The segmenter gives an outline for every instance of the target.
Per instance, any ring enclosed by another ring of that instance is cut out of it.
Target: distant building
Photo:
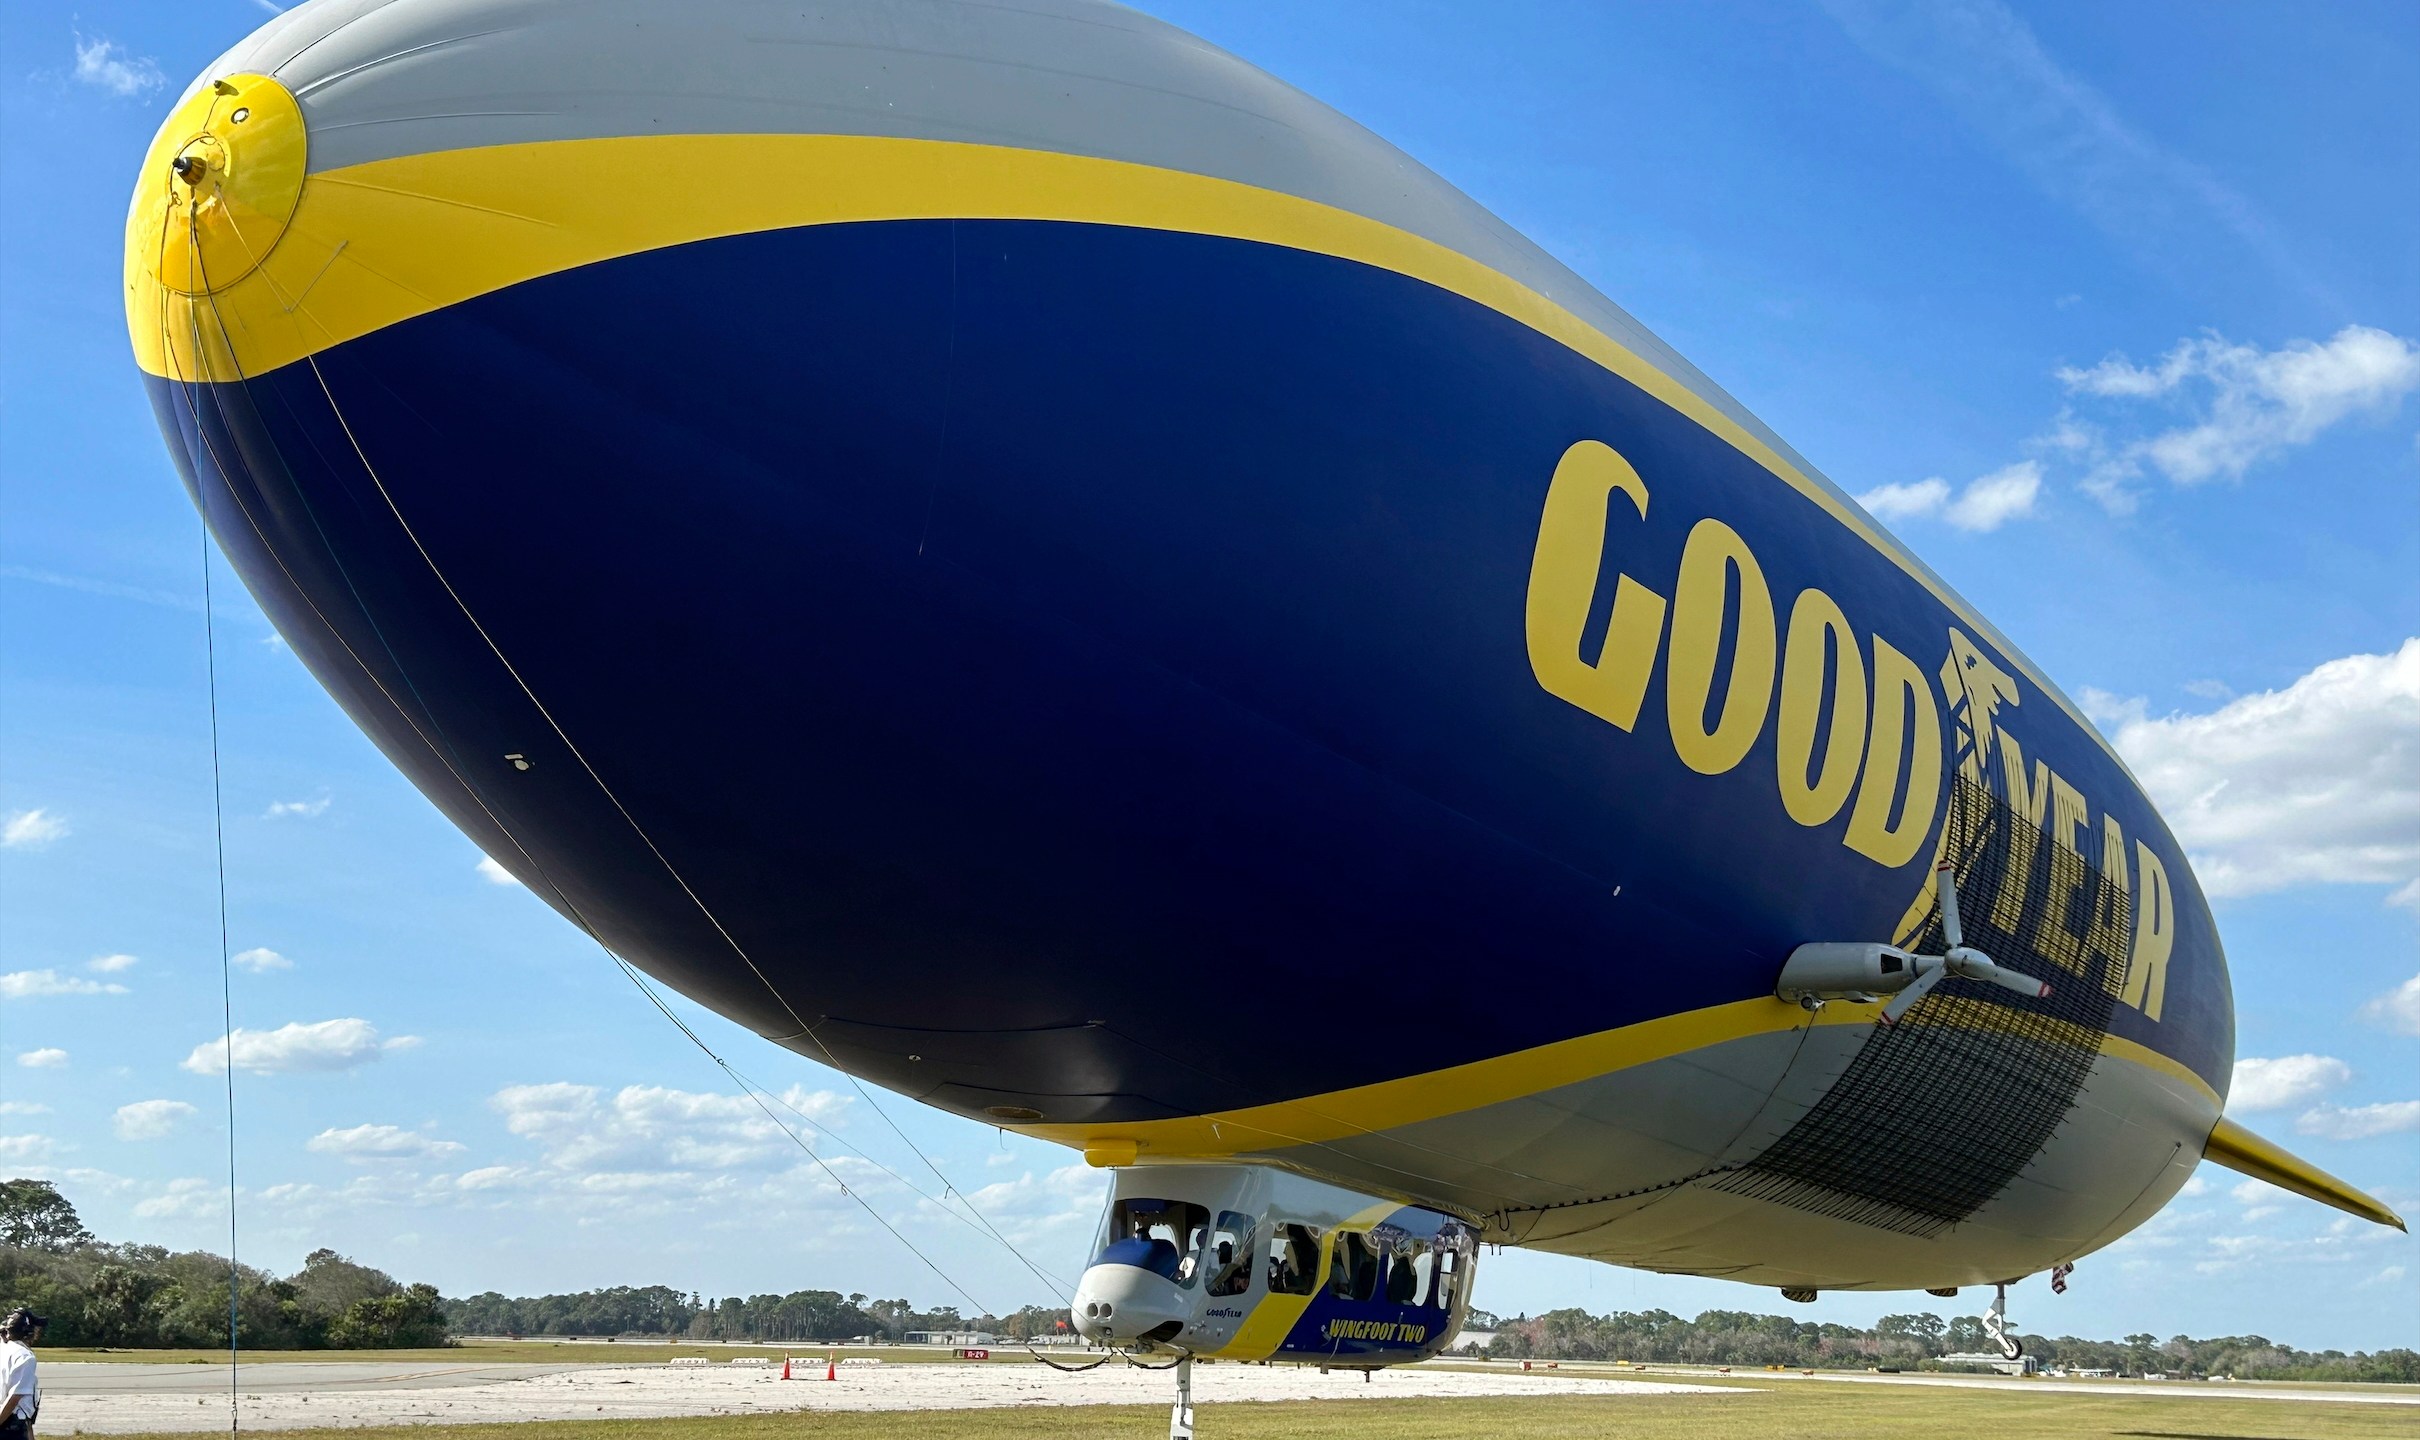
[[[2033,1375],[2041,1368],[2035,1357],[2028,1355],[2012,1360],[1996,1353],[1957,1353],[1939,1356],[1939,1364],[1944,1367],[1970,1370],[1985,1369],[2006,1375]]]
[[[909,1344],[943,1346],[956,1348],[967,1347],[988,1347],[998,1343],[998,1338],[993,1332],[965,1331],[927,1331],[907,1332],[905,1342]]]

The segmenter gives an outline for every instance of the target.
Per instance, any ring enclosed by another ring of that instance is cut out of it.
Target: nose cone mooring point
[[[129,270],[183,295],[195,296],[222,292],[255,271],[283,236],[299,202],[306,172],[307,146],[303,117],[294,96],[273,77],[242,73],[211,82],[184,100],[161,127],[141,170],[130,210],[127,239]]]

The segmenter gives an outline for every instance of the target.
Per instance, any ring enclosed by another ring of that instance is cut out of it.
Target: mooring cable
[[[742,1091],[775,1126],[818,1166],[844,1197],[852,1199],[916,1258],[980,1313],[997,1313],[978,1299],[888,1221],[859,1191],[849,1185],[822,1155],[778,1117],[754,1087],[740,1081],[732,1067],[650,989],[642,984],[641,990],[705,1055],[741,1086]],[[639,979],[634,966],[608,948],[607,953],[636,984]]]
[[[842,1075],[865,1103],[942,1184],[945,1198],[954,1196],[988,1233],[1038,1277],[1056,1284],[987,1218],[876,1100],[860,1079],[841,1064],[822,1038],[770,978],[629,809],[545,704],[463,597],[403,513],[343,411],[316,355],[304,357],[339,427],[379,497],[428,570],[519,691],[685,897],[791,1020],[797,1031],[813,1043],[831,1069]]]
[[[232,972],[224,822],[223,767],[215,653],[215,615],[207,486],[196,484],[204,621],[207,701],[210,740],[217,912],[222,986],[222,1059],[227,1136],[229,1379],[229,1432],[240,1433],[240,1270],[236,1107],[234,1089],[234,1028],[232,1022]],[[207,288],[196,207],[186,206],[188,243]],[[202,367],[204,347],[197,310],[188,298],[187,307],[195,344],[195,366]],[[167,321],[167,288],[163,280],[160,320],[167,351],[173,355],[174,343]],[[199,437],[204,429],[189,384],[178,377]],[[163,224],[159,268],[163,273],[170,226]]]
[[[236,1112],[234,1088],[234,1028],[232,1022],[232,969],[230,957],[221,747],[215,660],[215,628],[208,518],[205,509],[200,523],[207,681],[211,744],[213,813],[222,990],[223,1069],[227,1126],[227,1181],[229,1216],[229,1343],[230,1433],[240,1430],[238,1363],[241,1273],[237,1257],[238,1213]]]
[[[544,868],[529,851],[511,832],[511,828],[488,806],[470,783],[450,741],[444,737],[441,726],[434,737],[424,732],[420,733],[420,738],[429,746],[432,753],[448,770],[471,798],[521,854],[531,867],[538,872],[549,890],[561,898],[580,929],[598,943],[605,954],[635,980],[639,978],[631,967],[604,942],[602,937],[578,906],[545,873]],[[913,1255],[935,1273],[947,1286],[980,1311],[988,1311],[991,1307],[985,1305],[946,1271],[933,1261],[911,1242],[860,1194],[852,1188],[808,1145],[776,1116],[771,1113],[763,1098],[756,1095],[743,1080],[741,1086],[743,1092],[760,1110],[764,1111],[768,1119],[817,1163],[842,1193],[858,1203],[880,1225],[896,1239]],[[364,619],[369,619],[373,632],[377,633],[388,654],[389,659],[395,663],[398,674],[407,686],[413,689],[420,708],[428,717],[431,724],[435,724],[435,713],[423,697],[418,696],[417,687],[412,684],[408,671],[392,644],[388,643],[374,620],[369,618],[367,604],[363,602]],[[201,442],[213,465],[224,471],[224,462],[219,456],[216,445],[211,442],[197,406],[192,401],[191,389],[186,386],[179,386],[186,391],[188,412],[195,424],[197,437]],[[686,1034],[737,1081],[741,1078],[714,1052],[677,1016],[666,1009],[665,1013]],[[194,337],[196,364],[200,365],[202,352],[206,349],[207,343],[201,333],[198,316],[199,307],[188,301],[188,307],[194,318]],[[313,610],[348,653],[352,655],[352,648],[318,608],[315,602],[309,602],[306,596],[306,603],[310,603]],[[251,397],[250,377],[243,375],[241,364],[236,362],[236,383],[249,401]],[[223,424],[225,420],[224,406],[214,387],[212,395],[212,406],[220,411]],[[419,724],[411,718],[408,712],[397,706],[398,711],[417,733],[421,730]],[[215,318],[219,318],[223,334],[224,320],[216,315],[216,295],[206,293]],[[259,525],[252,519],[247,508],[241,506],[239,500],[239,509],[245,509],[245,518],[257,533]],[[374,673],[365,665],[363,669],[384,694],[385,686],[377,681]],[[204,518],[204,546],[208,544],[207,511],[205,499]],[[354,446],[355,454],[368,469],[367,457],[361,454],[357,441]],[[964,1218],[943,1206],[944,1211],[965,1223]],[[877,1162],[873,1162],[887,1174],[895,1174]],[[354,596],[358,603],[363,601],[357,589]],[[311,509],[306,499],[303,503],[307,514]],[[345,424],[340,411],[337,415],[340,425]],[[389,702],[394,704],[395,697],[388,693]],[[229,1055],[231,1088],[231,1071],[232,1059],[230,1050]],[[343,567],[341,561],[336,561],[341,574]],[[163,330],[166,331],[165,314],[163,313]],[[335,558],[332,545],[330,551],[331,559]],[[359,656],[355,655],[355,663],[360,664]],[[314,513],[313,522],[316,529],[317,521]],[[234,1382],[231,1378],[231,1394],[234,1388]],[[322,531],[323,543],[328,539]],[[333,409],[333,398],[330,394],[329,398]],[[659,1001],[658,1008],[665,1009]],[[166,302],[163,296],[163,312]],[[232,357],[232,346],[230,340],[230,353]],[[352,438],[348,428],[348,440]],[[649,999],[656,998],[650,992]],[[646,987],[642,985],[642,991],[646,992]],[[205,374],[204,380],[211,378]],[[907,1186],[912,1192],[915,1188]],[[223,943],[222,950],[227,948]],[[298,498],[300,493],[297,486]],[[289,572],[289,579],[293,578]]]

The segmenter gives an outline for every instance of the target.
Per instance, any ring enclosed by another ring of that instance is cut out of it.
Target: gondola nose
[[[1089,1267],[1081,1279],[1071,1307],[1071,1318],[1078,1333],[1095,1342],[1126,1346],[1143,1341],[1164,1342],[1182,1333],[1191,1320],[1193,1311],[1187,1293],[1157,1273],[1129,1264],[1103,1263]]]

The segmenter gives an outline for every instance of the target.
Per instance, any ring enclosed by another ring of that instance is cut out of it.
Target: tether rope
[[[227,1131],[228,1265],[229,1301],[228,1308],[229,1432],[240,1433],[240,1309],[241,1275],[239,1258],[237,1139],[233,1049],[231,949],[224,835],[223,770],[215,654],[215,616],[207,485],[195,485],[199,523],[199,550],[202,578],[207,694],[210,738],[215,868],[222,988],[222,1054]],[[198,269],[202,264],[197,208],[186,206],[188,241]],[[194,331],[196,365],[202,364],[203,346],[197,312],[188,300],[188,315]],[[162,284],[162,320],[163,338],[168,338],[166,285]],[[162,274],[170,226],[162,225]],[[194,412],[197,434],[201,431],[198,410]]]
[[[1006,1237],[908,1135],[858,1078],[839,1062],[813,1026],[806,1021],[645,829],[537,694],[457,589],[402,512],[338,402],[316,355],[304,359],[364,472],[431,575],[540,717],[676,886],[794,1024],[797,1032],[812,1041],[829,1067],[844,1077],[867,1106],[942,1184],[944,1198],[953,1198],[1004,1248],[1037,1277],[1058,1284]],[[586,927],[602,946],[602,935],[592,927]]]
[[[221,755],[215,660],[214,610],[211,577],[209,526],[205,509],[201,525],[201,551],[212,762],[213,809],[222,990],[223,1061],[227,1126],[227,1183],[229,1214],[229,1335],[230,1433],[240,1430],[238,1384],[240,1269],[237,1258],[237,1153],[233,1050],[232,999]]]

